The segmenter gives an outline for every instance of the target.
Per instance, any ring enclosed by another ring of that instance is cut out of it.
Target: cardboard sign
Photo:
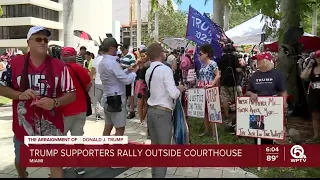
[[[214,88],[206,89],[206,97],[208,113],[208,118],[210,122],[218,123],[222,123],[221,107],[220,100],[219,88],[217,87],[212,87]]]
[[[189,89],[188,92],[188,115],[189,117],[204,118],[205,112],[205,89]]]
[[[283,140],[285,136],[284,127],[284,110],[283,97],[259,97],[257,102],[252,102],[249,97],[238,97],[237,100],[236,114],[237,118],[236,128],[237,130],[236,132],[238,136],[242,136],[260,138],[280,140]]]

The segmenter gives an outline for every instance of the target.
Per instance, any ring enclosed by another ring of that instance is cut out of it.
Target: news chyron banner
[[[107,136],[109,137],[74,137],[70,136],[58,137],[31,137],[25,137],[24,145],[21,146],[21,162],[23,166],[30,167],[320,167],[320,157],[318,153],[320,150],[320,145],[282,145],[277,146],[271,145],[184,145],[144,145],[130,144],[127,137]]]

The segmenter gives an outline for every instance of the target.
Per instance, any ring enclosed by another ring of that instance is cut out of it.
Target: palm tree
[[[150,8],[151,13],[155,12],[154,13],[155,28],[155,32],[154,37],[155,41],[159,41],[159,15],[158,11],[159,5],[159,0],[150,0],[149,2],[151,6],[151,10]],[[166,3],[167,1],[167,6],[173,11],[174,7],[173,9],[173,0],[167,0]],[[182,3],[182,0],[176,0],[177,5]]]
[[[64,46],[69,46],[73,47],[74,46],[73,39],[74,41],[73,28],[73,16],[74,4],[74,0],[64,0],[63,3],[63,15],[64,33]]]
[[[212,0],[214,1],[213,6],[213,21],[219,25],[220,27],[224,27],[224,30],[228,30],[229,22],[229,15],[230,9],[229,0]],[[211,0],[205,0],[205,6],[209,1]]]

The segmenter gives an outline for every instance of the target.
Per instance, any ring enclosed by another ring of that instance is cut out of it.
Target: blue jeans
[[[13,139],[14,144],[15,160],[16,163],[20,163],[20,146],[24,144],[20,141],[16,139],[16,136],[14,136]]]

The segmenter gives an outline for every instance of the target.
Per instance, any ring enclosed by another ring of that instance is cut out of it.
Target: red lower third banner
[[[30,167],[320,167],[320,158],[319,153],[320,149],[320,145],[307,145],[303,146],[295,145],[273,146],[259,145],[31,145],[28,147],[22,144],[21,149],[21,162],[23,166]]]

